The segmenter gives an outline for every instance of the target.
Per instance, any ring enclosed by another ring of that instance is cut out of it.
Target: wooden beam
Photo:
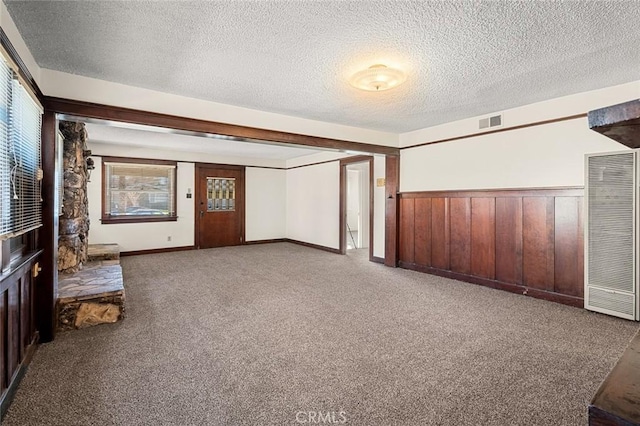
[[[588,114],[589,128],[631,148],[640,148],[640,98],[632,101],[627,102],[591,111]]]
[[[44,97],[45,107],[57,113],[80,117],[121,122],[133,124],[162,127],[191,132],[214,134],[250,139],[254,142],[271,142],[289,144],[342,151],[354,151],[366,153],[388,155],[399,155],[399,148],[356,142],[312,136],[236,125],[151,112],[59,98]]]

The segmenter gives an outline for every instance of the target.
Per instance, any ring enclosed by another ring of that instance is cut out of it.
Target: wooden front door
[[[245,171],[243,166],[223,166],[196,164],[196,171],[195,211],[196,217],[195,238],[197,248],[207,248],[239,245],[244,242],[244,183]]]

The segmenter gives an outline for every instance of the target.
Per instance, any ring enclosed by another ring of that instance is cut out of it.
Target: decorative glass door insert
[[[207,212],[230,211],[235,211],[235,178],[207,177]]]

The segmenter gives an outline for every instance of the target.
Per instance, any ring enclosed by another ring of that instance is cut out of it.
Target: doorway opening
[[[341,160],[341,185],[340,250],[342,254],[368,254],[370,259],[373,255],[373,165],[373,157],[367,156],[360,156]]]

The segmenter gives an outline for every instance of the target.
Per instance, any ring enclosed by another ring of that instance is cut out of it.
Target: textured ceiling
[[[141,129],[126,128],[110,125],[87,123],[86,126],[89,142],[98,142],[126,147],[136,147],[174,151],[190,152],[210,154],[225,157],[237,157],[284,160],[315,154],[322,151],[291,146],[276,145],[210,138],[201,136],[194,136],[161,132],[153,128]]]
[[[5,1],[9,11],[40,67],[218,102],[313,119],[393,132],[404,132],[565,95],[610,86],[640,79],[640,1],[354,1],[270,0],[248,1],[85,1]],[[354,72],[376,63],[395,65],[408,72],[408,82],[392,91],[377,93],[362,92],[351,87],[346,80]]]

